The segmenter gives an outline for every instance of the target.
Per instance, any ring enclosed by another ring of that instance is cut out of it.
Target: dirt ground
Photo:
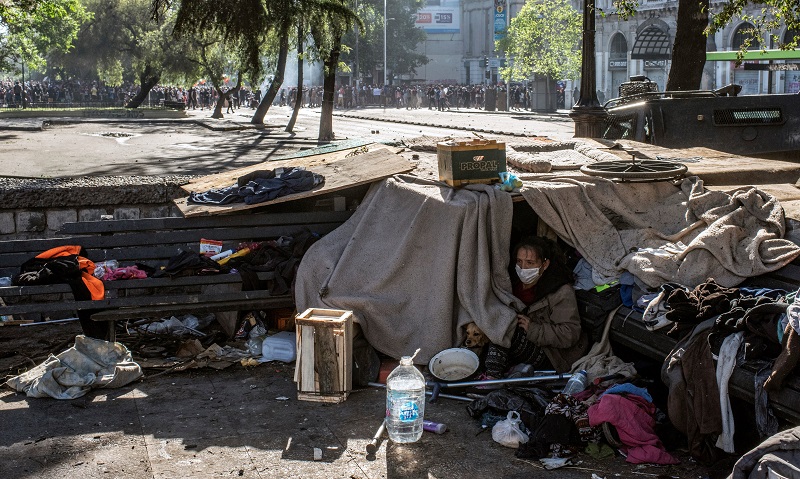
[[[5,388],[0,391],[0,415],[15,427],[0,429],[0,477],[28,478],[93,477],[167,478],[182,477],[218,477],[423,478],[503,477],[508,478],[558,477],[563,478],[617,477],[704,478],[724,477],[733,459],[710,470],[693,462],[683,450],[673,451],[683,462],[676,466],[631,465],[620,455],[600,461],[580,453],[569,467],[547,472],[538,461],[515,458],[513,450],[501,446],[466,413],[465,402],[443,399],[426,405],[426,418],[449,426],[444,436],[426,432],[418,443],[407,445],[392,444],[385,436],[375,457],[367,456],[365,448],[383,416],[385,392],[377,387],[354,391],[342,405],[326,405],[295,400],[294,365],[274,362],[248,368],[237,364],[221,371],[208,368],[163,373],[164,369],[146,369],[144,378],[118,390],[96,390],[77,400],[31,399]],[[0,369],[4,376],[15,374],[72,344],[73,336],[81,331],[77,322],[40,326],[0,328]],[[145,345],[162,344],[170,355],[175,340],[142,343],[136,336],[120,336],[139,359]],[[323,450],[323,461],[313,461],[313,448]]]

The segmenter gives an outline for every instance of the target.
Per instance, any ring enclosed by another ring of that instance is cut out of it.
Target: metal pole
[[[446,382],[426,382],[426,386],[431,387],[437,385],[441,388],[455,388],[477,386],[515,384],[524,383],[554,381],[568,379],[572,376],[569,374],[553,374],[549,375],[545,375],[515,378],[511,378],[490,380],[476,381],[454,382],[450,383]]]
[[[388,67],[387,60],[387,24],[388,20],[387,15],[387,0],[384,0],[384,39],[383,45],[384,49],[383,53],[384,61],[384,80],[383,78],[384,91],[387,84],[387,71]],[[387,99],[384,99],[384,103],[385,103]]]
[[[510,96],[511,92],[510,85],[511,81],[513,78],[513,68],[512,70],[509,63],[509,59],[506,52],[504,52],[504,57],[506,60],[506,65],[510,70],[509,78],[506,82],[506,112],[510,112]],[[507,0],[506,7],[506,29],[505,36],[509,35],[508,34],[508,29],[510,24],[511,8],[511,0]]]
[[[356,24],[356,30],[355,49],[356,53],[355,76],[355,82],[357,90],[356,93],[356,109],[358,106],[358,102],[360,97],[359,92],[360,94],[359,67],[359,44],[360,28]],[[356,14],[358,14],[358,0],[355,0],[355,6]]]
[[[450,399],[462,401],[467,402],[472,402],[476,397],[470,397],[454,395],[446,394],[437,394],[437,397],[441,397],[446,399]],[[369,382],[368,385],[373,387],[384,388],[387,386],[381,383]],[[426,396],[433,396],[434,392],[432,391],[426,391]],[[432,401],[436,401],[433,398]]]
[[[595,33],[595,0],[583,0],[583,30],[582,53],[581,81],[580,96],[577,103],[572,108],[570,116],[575,123],[575,137],[582,138],[597,138],[601,136],[603,122],[606,116],[605,110],[599,103],[596,92]]]

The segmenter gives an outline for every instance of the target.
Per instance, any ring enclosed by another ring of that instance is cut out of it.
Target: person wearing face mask
[[[570,371],[572,363],[587,353],[589,343],[587,334],[582,331],[575,294],[572,285],[573,280],[572,273],[565,265],[555,244],[548,239],[537,237],[527,237],[515,246],[512,257],[515,261],[516,278],[512,278],[513,294],[526,306],[517,316],[517,326],[509,349],[492,344],[488,349],[486,362],[486,374],[491,377],[502,377],[511,364],[529,364],[538,370],[554,368],[559,373]]]

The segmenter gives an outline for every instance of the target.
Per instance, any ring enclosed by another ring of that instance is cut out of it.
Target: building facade
[[[434,27],[417,22],[418,26],[426,30],[427,40],[420,47],[420,52],[428,56],[430,63],[418,69],[416,77],[429,83],[443,83],[447,82],[465,84],[497,83],[499,79],[499,67],[504,64],[502,52],[495,52],[495,30],[502,29],[512,18],[518,14],[524,4],[524,0],[428,0],[426,8],[420,11],[426,21],[430,18],[435,23],[437,12],[447,13],[451,11],[458,16],[457,28],[447,29]]]
[[[430,23],[417,25],[426,30],[428,38],[419,49],[432,60],[417,71],[416,79],[431,83],[450,83],[475,84],[499,81],[498,69],[503,62],[502,52],[496,52],[494,46],[495,31],[502,26],[498,22],[508,22],[518,14],[524,4],[524,0],[429,0],[426,8],[421,11],[423,20]],[[635,16],[624,20],[613,13],[612,0],[595,0],[598,10],[606,13],[596,18],[596,72],[598,95],[602,100],[618,96],[619,85],[633,75],[644,75],[657,84],[660,90],[664,89],[671,64],[677,19],[678,0],[641,0]],[[701,89],[715,89],[731,83],[743,85],[742,94],[775,93],[795,93],[800,91],[800,70],[772,71],[750,69],[727,62],[706,62]],[[707,51],[736,51],[746,36],[744,31],[753,25],[736,19],[720,31],[708,38]],[[795,33],[784,28],[774,33],[785,40],[792,37]],[[583,2],[573,0],[573,6],[580,11]],[[751,52],[760,49],[760,45],[750,45]],[[498,19],[498,6],[506,15]],[[488,67],[483,60],[488,58]],[[766,48],[777,48],[776,44]]]
[[[596,31],[596,68],[598,89],[607,98],[617,97],[619,85],[633,75],[644,75],[658,84],[659,90],[664,89],[672,60],[672,50],[677,22],[678,0],[643,0],[635,17],[624,20],[613,14],[598,17]],[[742,94],[777,93],[796,93],[800,88],[800,71],[771,72],[747,69],[744,64],[737,67],[734,62],[706,62],[700,89],[716,89],[731,83],[742,85]],[[707,40],[707,51],[737,51],[746,37],[746,30],[753,27],[749,23],[739,20],[735,20]],[[613,11],[612,0],[597,0],[597,8],[607,12]],[[792,37],[795,33],[784,28],[774,33],[785,40]],[[748,50],[755,51],[761,49],[760,45],[752,44]],[[778,45],[767,45],[768,50]],[[712,2],[712,9],[718,2]]]

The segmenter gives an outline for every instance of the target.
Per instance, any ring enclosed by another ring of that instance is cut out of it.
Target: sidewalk
[[[425,432],[419,442],[406,445],[394,444],[384,436],[375,457],[367,457],[365,447],[384,418],[385,390],[373,388],[353,392],[343,404],[331,405],[296,400],[296,387],[292,380],[294,364],[268,363],[250,369],[236,365],[221,371],[208,369],[169,373],[154,378],[151,370],[144,379],[119,389],[93,391],[77,400],[31,399],[3,388],[0,392],[0,415],[5,420],[0,435],[0,478],[77,479],[209,478],[213,477],[354,479],[405,478],[540,478],[589,479],[593,473],[605,478],[647,476],[698,477],[701,471],[690,461],[670,467],[628,465],[621,456],[598,461],[583,453],[577,457],[575,467],[546,472],[537,461],[515,459],[514,450],[499,445],[465,411],[465,402],[443,399],[426,405],[425,418],[448,425],[448,431],[442,435]],[[73,334],[74,325],[50,326],[53,336]],[[322,461],[314,461],[314,447],[322,451]]]

